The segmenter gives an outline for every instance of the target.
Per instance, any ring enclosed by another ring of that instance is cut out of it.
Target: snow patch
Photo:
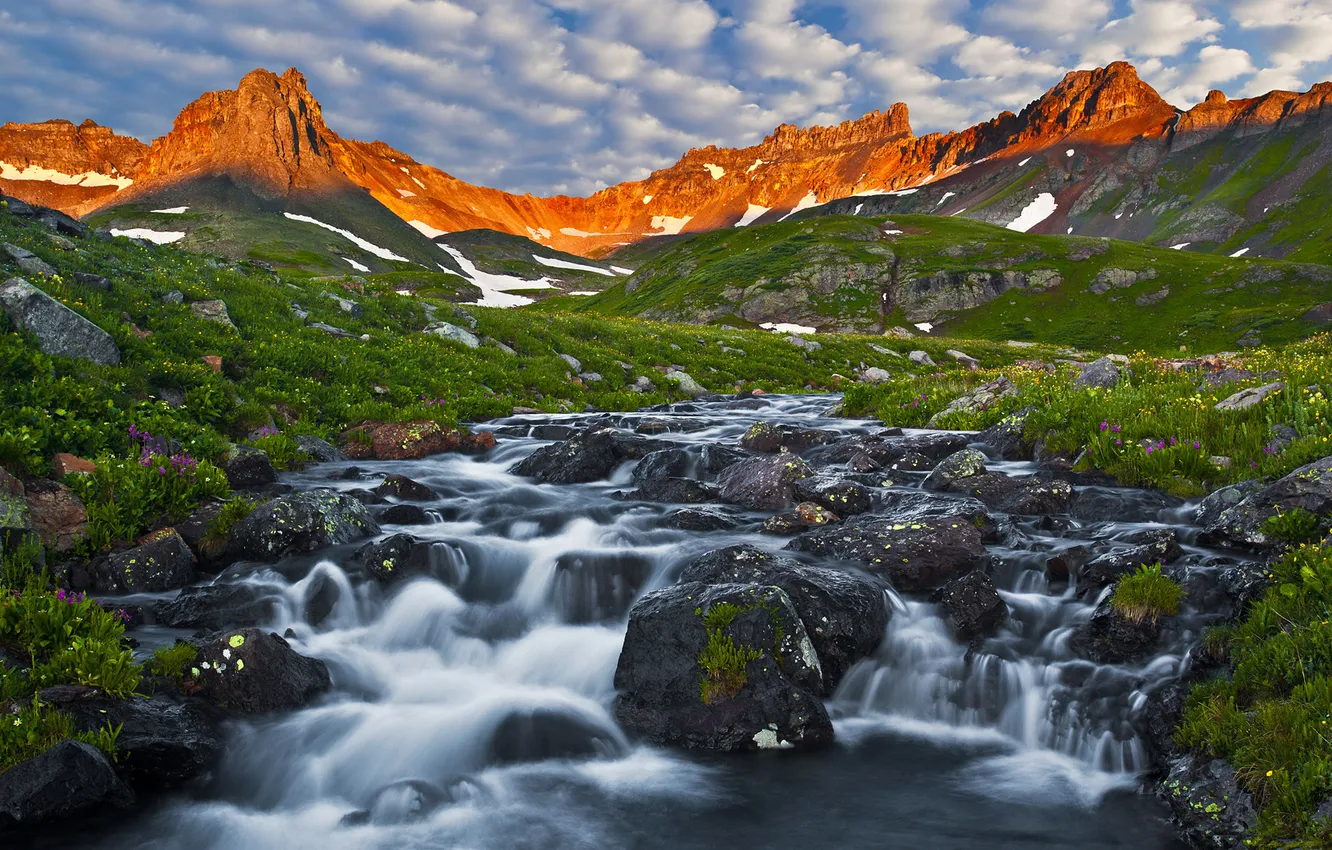
[[[89,188],[112,186],[122,189],[132,185],[133,179],[107,175],[96,172],[88,172],[72,175],[34,165],[31,165],[21,169],[0,160],[0,179],[15,181],[43,181],[63,185],[77,185]]]
[[[931,333],[934,328],[934,324],[927,322],[923,322],[913,325],[919,330],[925,333]]]
[[[761,166],[767,163],[761,159],[756,159],[754,163],[748,167],[746,174],[751,174]]]
[[[760,324],[760,328],[772,331],[778,333],[783,333],[801,335],[818,333],[816,328],[789,323],[769,323]]]
[[[857,205],[853,213],[853,215],[859,216],[865,204],[862,203]]]
[[[420,188],[424,190],[426,188],[424,184],[417,178],[413,175],[412,179],[415,184]]]
[[[401,189],[396,190],[400,195],[400,197],[404,198],[415,197],[417,194],[409,190]]]
[[[408,224],[432,240],[449,232],[437,229],[419,220],[410,220]]]
[[[595,291],[571,291],[565,294],[572,296],[594,296],[600,294],[599,292]]]
[[[963,208],[951,214],[950,217],[955,217],[960,215],[969,208]]]
[[[529,226],[526,228],[530,238],[535,241],[547,240],[551,238],[552,234],[550,230],[545,228],[533,228]]]
[[[616,266],[610,266],[611,270],[618,274],[622,276],[629,276],[633,274],[634,270]]]
[[[783,221],[795,214],[801,211],[815,207],[820,205],[816,193],[811,189],[797,204],[797,205],[778,220]]]
[[[1114,216],[1115,220],[1119,220],[1122,218],[1123,214],[1121,211],[1120,213],[1118,213]]]
[[[703,164],[703,168],[709,172],[714,181],[720,180],[724,176],[726,172],[724,168],[711,163]]]
[[[653,195],[645,195],[642,201],[644,205],[650,204],[654,197]]]
[[[383,259],[404,262],[410,262],[407,258],[367,241],[344,229],[338,228],[308,216],[283,212],[284,216],[291,220],[312,224],[343,236],[364,250]]]
[[[944,194],[936,204],[936,207],[942,205],[951,197],[955,197],[957,193],[949,191]]]
[[[563,235],[575,238],[587,238],[596,235],[570,227],[565,228],[561,228],[559,232]]]
[[[370,271],[369,267],[353,259],[346,257],[342,258],[356,270],[360,272],[368,272]]]
[[[656,216],[652,218],[651,228],[662,232],[649,235],[675,235],[679,234],[687,223],[692,220],[693,216],[678,217],[666,216]]]
[[[1188,247],[1192,243],[1186,242],[1171,246],[1170,245],[1171,250],[1182,250]]]
[[[889,236],[895,236],[904,235],[904,231],[896,229],[889,229],[882,231],[884,235]]]
[[[615,273],[609,270],[603,268],[590,266],[553,258],[542,257],[534,254],[533,259],[537,262],[548,267],[590,272],[608,277],[614,277]]]
[[[1067,230],[1067,235],[1071,235],[1072,234],[1074,229],[1073,227],[1069,227]]]
[[[1246,247],[1239,250],[1235,252],[1230,255],[1231,258],[1238,258],[1242,257],[1248,253],[1250,249]]]
[[[146,228],[133,228],[125,230],[114,229],[110,230],[112,237],[122,237],[142,239],[159,245],[175,243],[186,236],[186,232],[168,231],[157,231]]]
[[[1031,161],[1032,157],[1028,157],[1018,162],[1018,167],[1023,167],[1027,165]]]
[[[1075,154],[1075,150],[1070,148],[1066,152],[1066,156],[1070,158],[1072,158]]]
[[[1017,219],[1007,225],[1008,229],[1020,232],[1027,232],[1054,214],[1057,208],[1054,195],[1050,193],[1042,193],[1025,208]]]
[[[160,214],[177,215],[186,213],[189,208],[188,206],[181,206],[179,207],[168,208],[155,210],[150,211],[155,214]]]
[[[409,175],[410,177],[410,172],[408,168],[404,166],[399,166],[400,170],[404,173]]]
[[[544,277],[536,281],[531,281],[507,275],[493,274],[481,271],[458,249],[445,243],[438,246],[451,255],[457,262],[465,277],[482,290],[482,298],[474,304],[478,306],[497,307],[504,308],[522,306],[533,303],[533,299],[511,294],[510,290],[554,289],[550,279]]]
[[[769,208],[753,204],[749,204],[747,210],[740,220],[733,226],[738,227],[745,227],[751,224],[769,210]]]

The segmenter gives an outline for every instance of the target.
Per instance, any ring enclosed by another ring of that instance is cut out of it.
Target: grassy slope
[[[943,324],[949,336],[1003,340],[1012,338],[1111,350],[1229,349],[1251,329],[1266,343],[1290,342],[1311,331],[1299,320],[1305,310],[1328,299],[1327,272],[1277,261],[1241,260],[1154,248],[1130,242],[1024,234],[960,218],[896,215],[890,220],[907,234],[889,243],[901,262],[901,277],[950,272],[1055,269],[1064,279],[1063,285],[1047,292],[1012,292]],[[811,252],[829,244],[856,261],[879,262],[887,271],[888,261],[865,250],[870,243],[855,240],[877,224],[866,219],[838,215],[694,236],[647,260],[633,280],[640,285],[630,294],[623,283],[582,305],[582,310],[617,315],[639,315],[665,310],[685,316],[697,305],[717,303],[725,286],[775,280],[810,263]],[[1132,287],[1099,295],[1086,291],[1100,271],[1107,268],[1156,271],[1157,276]],[[1171,294],[1159,303],[1139,307],[1135,299],[1167,288]],[[1070,253],[1104,244],[1106,251],[1083,260],[1070,259]],[[889,317],[888,326],[906,321],[899,315]],[[851,309],[875,310],[867,303]]]

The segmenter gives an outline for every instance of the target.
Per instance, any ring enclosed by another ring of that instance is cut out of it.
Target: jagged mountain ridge
[[[1137,232],[1101,215],[1086,217],[1096,202],[1132,181],[1150,181],[1168,160],[1212,143],[1253,147],[1253,140],[1312,125],[1322,135],[1332,84],[1320,84],[1306,94],[1275,92],[1259,98],[1231,101],[1218,91],[1187,112],[1177,111],[1121,61],[1101,69],[1074,72],[1019,114],[1008,112],[961,132],[913,135],[904,103],[833,127],[779,127],[758,145],[740,149],[692,149],[676,164],[645,179],[615,185],[586,198],[517,195],[469,184],[382,143],[344,139],[327,126],[303,76],[293,68],[279,76],[260,69],[244,77],[236,90],[207,93],[183,110],[171,132],[146,148],[130,139],[118,145],[116,157],[77,156],[80,144],[90,153],[95,145],[67,133],[34,146],[43,125],[6,125],[0,132],[1,191],[80,214],[140,201],[189,198],[181,187],[222,178],[278,206],[293,197],[308,208],[326,194],[364,193],[427,235],[483,228],[521,235],[570,253],[593,257],[652,236],[766,222],[818,205],[814,212],[938,212],[1008,224],[1042,191],[1055,196],[1059,213],[1034,224],[1032,232],[1119,235],[1145,240],[1157,235],[1158,213],[1134,221]],[[121,188],[43,185],[50,181],[5,179],[14,169],[34,166],[63,173],[62,168],[87,167],[128,184]],[[1232,222],[1202,235],[1232,236],[1239,226]],[[1035,159],[1043,175],[1021,170]],[[333,222],[356,231],[359,222]],[[1065,148],[1081,153],[1064,162]],[[927,197],[934,208],[917,209]]]

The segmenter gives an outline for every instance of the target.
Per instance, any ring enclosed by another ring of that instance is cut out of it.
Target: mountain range
[[[1034,233],[1112,237],[1187,250],[1322,262],[1328,256],[1329,162],[1332,83],[1321,83],[1306,93],[1279,92],[1234,101],[1217,91],[1186,112],[1168,103],[1123,62],[1072,74],[1017,114],[1008,112],[960,132],[914,135],[904,103],[831,127],[781,126],[755,147],[691,149],[679,162],[640,181],[621,183],[584,198],[516,195],[467,183],[386,144],[345,139],[328,126],[300,71],[252,71],[232,90],[206,93],[181,111],[169,133],[148,145],[91,122],[8,123],[0,127],[0,192],[102,222],[163,223],[163,209],[189,212],[171,220],[203,246],[243,254],[272,236],[269,228],[253,228],[254,217],[305,216],[379,247],[378,260],[455,265],[423,242],[461,231],[488,230],[525,237],[544,247],[582,257],[603,257],[643,240],[825,214],[885,215],[915,213],[961,216]]]

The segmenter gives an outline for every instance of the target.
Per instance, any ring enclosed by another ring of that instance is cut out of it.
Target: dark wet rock
[[[698,504],[711,501],[717,497],[717,490],[703,483],[688,478],[658,477],[642,481],[639,487],[627,493],[618,494],[621,499],[683,504]]]
[[[1008,415],[999,422],[975,435],[974,441],[983,446],[1001,460],[1016,461],[1031,459],[1032,446],[1025,436],[1026,421],[1035,410],[1035,407],[1028,407]]]
[[[857,518],[841,525],[809,531],[793,540],[788,549],[861,562],[869,572],[888,579],[897,590],[907,592],[934,589],[959,576],[986,565],[988,558],[980,529],[962,516],[907,522],[868,516]]]
[[[1072,485],[1062,480],[1045,480],[1035,477],[1010,478],[999,473],[987,473],[982,475],[953,481],[948,487],[949,491],[977,498],[993,509],[1004,513],[1024,515],[1050,515],[1067,513],[1075,497]]]
[[[1262,530],[1266,520],[1280,513],[1290,512],[1298,508],[1316,515],[1325,516],[1332,514],[1332,456],[1303,466],[1272,484],[1248,496],[1234,506],[1224,511],[1205,529],[1204,541],[1228,546],[1270,546],[1274,544]]]
[[[379,533],[379,528],[364,505],[352,496],[327,490],[316,490],[282,497],[257,508],[231,531],[230,547],[238,558],[269,562],[276,561],[288,555],[308,553],[329,546],[352,542]]]
[[[1008,606],[1000,596],[989,577],[983,571],[972,571],[949,582],[942,591],[940,600],[946,615],[946,619],[952,631],[959,639],[966,641],[993,632],[999,628],[1008,616]]]
[[[1191,688],[1190,683],[1175,679],[1162,683],[1148,692],[1146,701],[1141,710],[1133,717],[1134,725],[1148,746],[1154,761],[1158,763],[1180,754],[1180,749],[1173,738],[1182,721],[1186,699]]]
[[[374,490],[378,495],[403,501],[430,502],[437,499],[438,495],[429,487],[405,476],[397,474],[390,474]]]
[[[329,690],[331,683],[327,668],[322,661],[300,655],[280,636],[252,628],[222,632],[201,645],[198,659],[187,680],[189,692],[212,700],[233,711],[250,714],[293,710],[304,706]]]
[[[562,554],[556,562],[552,593],[556,606],[563,614],[565,621],[575,623],[590,623],[622,618],[628,611],[634,600],[650,580],[653,573],[653,563],[642,556],[631,553],[574,552]]]
[[[43,702],[69,714],[77,732],[91,732],[109,727],[121,729],[116,741],[118,771],[137,789],[153,790],[177,787],[211,769],[223,750],[224,739],[216,720],[205,707],[192,700],[182,701],[163,693],[150,698],[136,697],[118,699],[92,688],[65,686],[44,690],[41,695]]]
[[[792,536],[810,528],[826,526],[840,521],[840,517],[820,505],[810,502],[799,503],[794,510],[777,514],[766,519],[761,528],[762,533],[779,536]]]
[[[1108,357],[1102,357],[1092,363],[1082,367],[1079,375],[1075,380],[1073,385],[1074,389],[1112,389],[1118,385],[1121,377],[1120,367]]]
[[[749,458],[748,454],[730,447],[712,444],[708,444],[703,447],[701,456],[704,469],[707,473],[717,474],[732,466]]]
[[[296,437],[298,448],[315,463],[325,463],[342,462],[348,460],[347,455],[329,443],[317,437],[306,435]]]
[[[305,622],[316,628],[320,628],[333,613],[341,596],[341,590],[337,582],[326,571],[318,571],[313,574],[306,585],[301,603],[301,614]]]
[[[213,538],[209,535],[213,525],[219,515],[224,503],[216,501],[210,501],[202,504],[185,520],[174,527],[195,555],[198,569],[205,572],[214,573],[219,572],[230,563],[227,553],[226,541]]]
[[[1096,522],[1111,518],[1121,522],[1153,522],[1160,519],[1162,512],[1179,507],[1183,503],[1178,499],[1155,491],[1122,489],[1097,486],[1091,486],[1080,490],[1070,510],[1070,515],[1077,519]]]
[[[1194,522],[1200,527],[1207,528],[1215,525],[1224,512],[1236,506],[1250,495],[1263,488],[1264,484],[1259,480],[1248,480],[1217,489],[1200,502]]]
[[[524,434],[534,440],[555,442],[566,440],[578,433],[578,429],[572,426],[557,424],[537,424]]]
[[[513,468],[515,474],[533,478],[542,483],[566,484],[583,483],[604,479],[622,463],[628,460],[642,459],[651,453],[666,447],[660,441],[622,432],[608,426],[591,426],[564,441],[538,450]]]
[[[1148,657],[1156,649],[1159,638],[1159,625],[1155,620],[1147,619],[1140,622],[1133,622],[1114,611],[1108,601],[1099,605],[1088,622],[1075,628],[1069,640],[1069,647],[1078,655],[1100,664],[1118,664],[1138,662]]]
[[[1228,597],[1233,617],[1241,618],[1247,614],[1252,606],[1272,585],[1262,564],[1253,562],[1246,562],[1222,570],[1219,577],[1221,587]]]
[[[194,555],[179,534],[172,529],[168,529],[150,542],[135,548],[114,554],[97,564],[93,571],[93,587],[97,592],[114,593],[159,592],[183,587],[193,582],[196,575]]]
[[[1176,825],[1194,847],[1221,850],[1243,850],[1257,825],[1257,817],[1251,796],[1239,786],[1234,769],[1223,759],[1210,760],[1199,754],[1189,754],[1173,763],[1168,775],[1157,787],[1157,794],[1170,806]]]
[[[726,468],[719,477],[719,496],[722,501],[755,510],[778,510],[792,506],[796,502],[793,487],[796,481],[814,476],[813,470],[800,458],[789,453],[752,457]]]
[[[784,450],[797,454],[815,446],[831,444],[841,437],[837,432],[817,429],[806,429],[784,424],[772,424],[760,421],[755,423],[740,439],[740,446],[749,451],[764,453],[776,453]]]
[[[357,501],[366,506],[383,506],[391,504],[389,499],[372,490],[368,490],[363,488],[357,488],[351,490],[345,491],[345,495]]]
[[[635,467],[632,474],[633,479],[638,482],[648,481],[653,479],[686,477],[690,474],[693,463],[690,454],[683,448],[670,448],[653,452],[645,457]]]
[[[960,517],[979,528],[987,537],[992,534],[995,526],[985,504],[974,498],[919,490],[894,489],[881,491],[877,495],[878,504],[875,512],[898,523],[918,523],[923,521],[949,519]]]
[[[98,750],[84,743],[68,740],[57,744],[42,754],[0,773],[0,833],[17,828],[32,828],[94,811],[104,812],[109,809],[128,808],[134,801],[133,793],[118,776],[108,759]]]
[[[355,466],[350,466],[337,471],[328,476],[328,480],[341,481],[359,481],[364,480],[367,476],[365,470]]]
[[[0,306],[17,328],[32,333],[44,353],[55,356],[87,360],[98,365],[109,366],[118,365],[121,360],[120,352],[110,334],[21,278],[13,278],[0,285]]]
[[[925,489],[934,490],[945,490],[959,480],[986,474],[985,457],[979,450],[965,449],[948,457],[938,464],[922,484]]]
[[[85,238],[89,231],[86,225],[65,213],[55,209],[42,208],[37,216],[38,221],[48,228],[56,233],[75,238]]]
[[[543,761],[555,759],[575,759],[614,755],[624,751],[617,734],[582,717],[554,709],[539,708],[530,710],[519,710],[506,716],[496,727],[491,737],[488,753],[488,762],[503,764]]]
[[[869,578],[846,571],[810,566],[748,546],[734,546],[705,554],[687,565],[680,576],[680,582],[696,582],[707,585],[728,584],[773,585],[785,591],[801,620],[817,653],[823,673],[823,694],[831,694],[851,666],[874,652],[880,644],[890,616],[881,584]]]
[[[868,489],[860,483],[840,476],[827,474],[819,474],[812,477],[799,479],[792,484],[793,495],[799,499],[815,503],[843,517],[865,513],[872,509],[872,501]]]
[[[430,544],[403,532],[367,544],[358,551],[355,556],[364,566],[368,574],[381,583],[392,583],[428,573],[430,569]]]
[[[1157,529],[1151,531],[1151,539],[1141,545],[1104,554],[1085,564],[1078,573],[1078,585],[1080,594],[1096,593],[1114,583],[1124,576],[1137,571],[1140,567],[1158,564],[1167,564],[1182,556],[1182,551],[1172,529]]]
[[[648,593],[633,606],[614,681],[618,694],[615,703],[616,718],[627,731],[652,743],[720,751],[824,745],[833,740],[832,724],[818,695],[823,685],[818,656],[788,595],[778,587],[737,584],[710,585],[688,582]],[[704,618],[723,604],[733,606],[734,618],[717,624],[714,641],[727,641],[750,658],[742,667],[705,669],[699,661],[710,641]]]
[[[381,513],[379,518],[384,524],[403,525],[425,525],[431,523],[431,519],[424,509],[416,505],[408,504],[391,505]]]
[[[222,464],[222,469],[232,489],[237,490],[260,489],[279,481],[278,472],[265,452],[254,447],[236,446],[229,451]]]
[[[1256,379],[1258,375],[1246,369],[1231,367],[1205,374],[1199,388],[1200,392],[1250,380]]]
[[[175,628],[194,628],[211,632],[223,629],[258,625],[273,619],[277,610],[277,600],[274,594],[256,585],[248,584],[215,584],[186,588],[173,600],[157,602],[154,608],[154,615],[160,624]]]
[[[687,508],[675,512],[664,519],[663,524],[667,526],[684,530],[699,531],[708,531],[731,530],[738,527],[739,521],[735,518],[717,509],[709,508]]]
[[[901,447],[904,453],[916,453],[936,461],[941,460],[965,449],[969,442],[969,438],[960,434],[943,432],[896,437],[887,437]]]

